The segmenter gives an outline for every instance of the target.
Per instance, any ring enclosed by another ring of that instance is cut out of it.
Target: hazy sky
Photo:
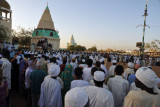
[[[17,26],[21,26],[27,28],[36,28],[44,10],[46,7],[48,1],[49,8],[54,22],[55,28],[59,31],[60,39],[61,37],[60,46],[61,48],[65,48],[67,43],[70,39],[71,35],[73,34],[75,41],[79,44],[87,47],[88,48],[96,45],[98,49],[104,49],[108,48],[119,49],[132,49],[136,48],[136,42],[142,41],[142,31],[143,31],[142,27],[135,28],[138,25],[144,23],[144,18],[142,17],[145,8],[146,0],[6,0],[10,3],[13,14],[13,29]],[[153,27],[156,26],[160,26],[160,0],[149,0],[148,7],[148,12],[149,16],[147,18],[147,25],[151,26],[151,28],[146,28],[145,42],[149,42],[154,39],[160,39],[160,27]]]

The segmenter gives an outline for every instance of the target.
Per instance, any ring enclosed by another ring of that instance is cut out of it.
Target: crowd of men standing
[[[79,52],[58,51],[42,52],[18,51],[3,49],[0,55],[0,107],[9,107],[10,101],[11,91],[15,91],[26,96],[27,96],[27,106],[30,107],[80,107],[143,107],[160,107],[160,92],[159,87],[160,80],[153,70],[152,71],[151,63],[141,65],[138,57],[134,57],[126,55],[121,58],[121,55],[114,54]],[[121,65],[116,64],[121,61],[128,64],[126,69]],[[106,64],[109,60],[112,64],[107,71]]]

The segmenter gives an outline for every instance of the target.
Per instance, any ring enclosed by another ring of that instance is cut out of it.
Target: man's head
[[[135,83],[137,87],[143,89],[141,90],[146,90],[148,92],[149,91],[153,91],[155,93],[160,93],[160,90],[158,89],[158,85],[160,82],[160,80],[155,73],[155,72],[150,69],[151,68],[146,67],[142,67],[138,69],[135,75],[136,75],[136,78]]]
[[[101,58],[100,61],[101,64],[104,64],[104,58]]]
[[[96,65],[99,69],[101,65],[100,61],[96,61]]]
[[[82,79],[82,75],[83,73],[82,68],[78,67],[76,67],[74,71],[75,76],[73,77],[76,79]]]
[[[56,63],[56,57],[52,57],[50,60],[50,62]]]
[[[115,67],[115,71],[116,75],[122,75],[124,71],[124,69],[122,65],[118,65]]]
[[[112,62],[112,65],[116,65],[117,63],[116,59],[115,61],[114,59]]]
[[[52,77],[57,77],[59,75],[60,71],[60,67],[58,65],[54,64],[52,65],[51,65],[48,71],[49,75]]]
[[[43,63],[43,61],[37,61],[36,66],[37,64],[37,69],[42,69]]]
[[[91,67],[93,62],[93,60],[92,59],[88,59],[87,62],[88,67]]]
[[[94,74],[94,80],[95,86],[99,87],[103,87],[103,84],[105,80],[105,76],[104,72],[100,71],[96,71]]]
[[[10,54],[9,50],[4,50],[2,54],[3,57],[9,59],[10,59]]]

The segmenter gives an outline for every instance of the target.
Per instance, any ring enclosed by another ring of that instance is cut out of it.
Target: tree
[[[29,47],[31,43],[31,39],[33,30],[29,29],[26,29],[22,27],[18,27],[18,30],[12,30],[12,39],[13,43],[17,43],[22,47]]]
[[[75,45],[71,45],[67,47],[67,50],[72,51],[85,51],[86,49],[86,47],[84,46],[79,45],[73,46]]]
[[[94,46],[90,48],[89,47],[88,51],[97,51],[97,50],[96,46]]]
[[[150,42],[151,43],[146,43],[145,45],[145,49],[150,52],[155,52],[159,51],[160,47],[160,40],[156,39]]]
[[[85,51],[86,49],[86,47],[79,45],[75,46],[75,49],[73,50],[78,51]]]
[[[67,47],[67,50],[70,51],[74,51],[75,47],[74,45],[71,45]]]
[[[4,41],[9,39],[9,36],[7,34],[8,30],[9,32],[8,28],[7,28],[2,25],[1,24],[0,22],[0,42],[4,42]]]

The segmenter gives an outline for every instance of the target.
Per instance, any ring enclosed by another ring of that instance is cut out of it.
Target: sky
[[[116,49],[124,49],[122,50],[136,49],[136,42],[141,42],[143,33],[143,27],[135,28],[139,25],[144,23],[144,17],[143,17],[146,1],[147,0],[7,0],[11,6],[11,10],[13,11],[12,18],[13,23],[12,24],[13,29],[16,29],[17,26],[21,26],[25,28],[29,28],[33,29],[37,27],[39,21],[46,7],[48,1],[48,5],[50,10],[55,27],[55,29],[59,31],[60,39],[60,48],[66,48],[68,40],[70,40],[72,33],[77,44],[84,46],[88,48],[95,46],[99,49],[105,49],[109,48]],[[148,5],[148,10],[147,23],[150,27],[150,30],[147,26],[145,34],[145,42],[150,42],[154,39],[160,39],[160,0],[149,0]]]

